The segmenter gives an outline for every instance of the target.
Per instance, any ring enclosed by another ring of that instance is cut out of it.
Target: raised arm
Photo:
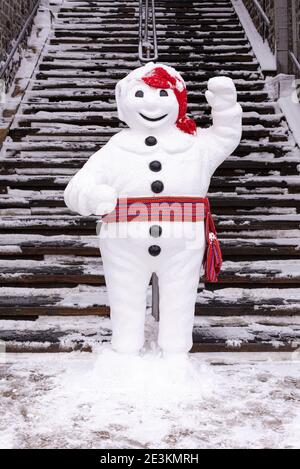
[[[207,129],[198,129],[198,134],[200,151],[207,160],[206,166],[210,176],[214,173],[218,166],[229,156],[230,156],[239,144],[241,139],[242,129],[242,108],[237,102],[237,94],[235,86],[232,80],[227,77],[216,77],[209,80],[208,85],[208,89],[205,94],[208,102],[212,109],[212,113],[213,125]]]
[[[92,155],[80,171],[78,171],[68,184],[64,193],[64,199],[67,206],[71,211],[76,212],[84,216],[88,216],[92,214],[99,215],[105,214],[111,212],[115,207],[117,200],[117,194],[114,188],[107,184],[107,166],[109,162],[109,153],[108,144],[99,151]]]

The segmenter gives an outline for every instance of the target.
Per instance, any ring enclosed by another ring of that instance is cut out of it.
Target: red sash
[[[146,222],[161,222],[165,221],[170,222],[190,222],[205,221],[206,248],[203,263],[206,281],[211,282],[216,282],[222,265],[222,255],[218,239],[214,222],[212,217],[208,198],[194,197],[132,197],[118,199],[117,205],[114,211],[103,217],[103,221],[107,223],[115,223],[137,221]]]

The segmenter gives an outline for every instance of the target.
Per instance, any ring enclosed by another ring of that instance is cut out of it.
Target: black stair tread
[[[116,115],[116,109],[114,101],[108,95],[99,97],[99,95],[96,100],[90,101],[86,95],[84,101],[82,97],[68,101],[61,101],[59,96],[48,97],[32,96],[29,93],[27,97],[24,98],[23,103],[38,110],[52,112],[56,107],[58,112],[67,112],[68,108],[72,112],[95,112],[99,111],[105,116],[109,113]],[[269,119],[271,122],[274,117],[278,116],[275,112],[274,103],[270,102],[250,102],[241,102],[241,106],[246,114],[245,117],[250,113],[259,118]],[[189,112],[195,117],[204,115],[210,117],[209,114],[210,109],[208,105],[204,103],[189,103]],[[200,128],[205,127],[201,121],[199,125]]]
[[[39,111],[33,114],[18,115],[12,129],[23,128],[27,127],[28,131],[32,129],[40,129],[39,124],[44,127],[69,123],[71,131],[75,126],[79,127],[88,126],[85,130],[87,134],[92,131],[103,131],[103,127],[105,128],[109,126],[116,128],[119,128],[119,122],[114,113],[108,112],[100,117],[97,113],[87,112],[70,112],[68,117],[67,112],[62,111],[58,113],[45,111]],[[243,127],[243,139],[249,138],[250,133],[255,131],[258,139],[264,137],[264,133],[268,134],[274,132],[274,126],[269,126],[270,119],[263,122],[262,117],[258,115],[256,123],[246,123],[244,118]],[[199,127],[205,127],[211,120],[207,117],[198,115],[193,115],[196,121],[199,121]],[[288,130],[283,128],[279,131],[276,126],[276,134],[288,135]],[[275,122],[274,124],[278,126],[278,121],[275,116]],[[67,128],[65,133],[71,133]]]
[[[130,61],[135,61],[136,59],[135,55],[130,52],[106,52],[108,53],[100,52],[93,52],[82,54],[71,52],[59,52],[61,53],[52,54],[48,53],[44,58],[43,63],[51,63],[58,64],[59,68],[61,66],[61,62],[67,61],[69,65],[78,60],[80,69],[84,54],[90,62],[96,63],[109,60],[110,61],[116,61],[119,59]],[[192,53],[189,51],[179,51],[183,61],[185,59],[189,63],[193,61],[199,63],[209,63],[213,62],[224,63],[231,62],[252,63],[257,61],[252,54],[235,51],[236,52],[222,52],[212,51],[200,52],[200,51]],[[167,62],[172,63],[174,59],[174,55],[167,51],[160,51],[160,58],[162,62]]]
[[[262,223],[262,226],[269,227],[278,228],[278,223],[285,222],[287,227],[291,227],[300,222],[294,217],[288,217],[283,214],[282,218],[273,216],[268,218],[268,215],[258,221],[256,216],[245,213],[236,216],[236,208],[257,207],[284,207],[299,208],[300,201],[299,194],[287,194],[283,193],[273,194],[260,194],[243,193],[239,194],[233,193],[208,193],[215,216],[220,212],[229,211],[228,215],[224,215],[224,222],[222,226],[222,218],[218,217],[219,221],[219,227],[226,229],[226,226],[238,230],[243,229],[243,226],[248,229],[256,229],[257,223]],[[64,207],[63,195],[61,191],[47,190],[31,190],[11,189],[8,193],[1,196],[0,201],[0,209],[28,207]],[[21,226],[19,220],[15,227]]]
[[[58,38],[52,35],[49,39],[48,45],[46,45],[46,49],[56,50],[54,46],[60,45],[65,51],[65,48],[76,48],[85,47],[90,44],[92,48],[91,50],[105,45],[108,49],[116,45],[120,45],[122,51],[126,46],[135,47],[135,53],[136,51],[136,45],[135,36],[130,35],[127,37],[103,37],[100,32],[100,38],[95,41],[87,37],[74,38],[74,41],[70,41],[70,37],[62,38],[64,37]],[[225,38],[215,37],[211,35],[206,35],[206,37],[199,38],[195,37],[193,39],[193,45],[198,46],[204,45],[211,46],[215,45],[218,46],[231,46],[235,45],[238,47],[246,47],[252,50],[248,40],[246,37],[231,38],[229,37]],[[158,44],[159,48],[168,46],[169,45],[181,46],[190,44],[189,38],[183,38],[175,36],[173,37],[165,37],[163,44]]]
[[[234,320],[236,325],[232,326],[233,317],[226,319],[218,317],[212,317],[203,322],[196,320],[193,333],[194,342],[193,351],[245,351],[296,351],[300,341],[300,327],[299,318],[291,319],[288,324],[285,318],[246,318],[241,321]],[[6,343],[7,352],[32,352],[49,351],[63,352],[75,350],[87,351],[91,352],[99,343],[111,341],[111,326],[109,321],[105,318],[94,317],[86,318],[84,322],[77,318],[59,318],[55,316],[51,318],[41,318],[36,321],[30,331],[27,323],[23,321],[9,321],[0,334],[0,339]]]
[[[94,235],[54,235],[50,236],[39,234],[21,234],[4,234],[0,235],[0,258],[10,257],[10,258],[42,256],[47,255],[60,255],[99,256],[99,245],[98,238]],[[275,238],[276,232],[274,234],[274,239],[265,237],[265,232],[256,233],[257,239],[250,239],[241,237],[240,234],[236,237],[226,237],[220,236],[219,238],[223,255],[226,258],[240,258],[245,257],[254,258],[263,257],[276,258],[289,256],[295,258],[300,257],[300,230],[296,238],[296,233],[282,233],[280,238]]]
[[[40,109],[37,113],[27,114],[18,114],[13,128],[19,127],[31,126],[32,128],[39,123],[47,123],[48,125],[62,123],[70,123],[70,125],[89,125],[89,129],[85,130],[88,132],[90,128],[101,129],[101,125],[117,127],[119,126],[119,121],[113,112],[109,111],[101,116],[94,112],[84,112],[80,111],[76,112],[69,112],[69,117],[66,111],[57,112],[53,111],[48,111]],[[257,138],[261,138],[261,133],[265,131],[268,133],[273,131],[273,126],[268,127],[270,122],[275,121],[274,126],[280,124],[281,120],[280,116],[274,115],[274,119],[264,118],[267,120],[263,121],[264,116],[258,115],[253,117],[258,119],[252,123],[244,122],[248,116],[246,115],[243,120],[244,126],[244,134],[248,131],[257,131]],[[210,122],[209,117],[199,116],[199,122],[200,126],[204,127],[204,119],[206,124]],[[192,116],[197,119],[200,114],[197,114]],[[282,128],[282,132],[286,132],[288,131]],[[251,112],[249,117],[253,119]]]
[[[249,53],[253,54],[249,43],[236,43],[232,44],[230,40],[225,46],[221,40],[219,44],[215,42],[207,40],[204,42],[203,40],[193,41],[193,46],[190,46],[188,41],[181,40],[175,41],[171,39],[166,39],[163,45],[159,45],[158,49],[159,53],[168,53],[171,45],[172,49],[172,52],[181,53],[188,53],[189,50],[199,53],[216,51],[218,53],[226,51],[226,53],[242,53],[246,54]],[[65,47],[60,47],[60,52],[52,45],[46,49],[49,57],[55,56],[62,53],[66,54],[70,53],[74,54],[91,53],[102,53],[104,49],[108,53],[115,53],[119,52],[136,54],[136,42],[132,40],[130,41],[122,41],[122,43],[115,41],[109,44],[104,41],[93,45],[75,44],[72,45],[67,43]]]
[[[118,18],[110,21],[106,19],[104,19],[98,23],[77,22],[75,26],[70,20],[70,23],[59,21],[55,22],[55,35],[63,34],[67,36],[70,31],[76,38],[81,33],[87,36],[99,32],[105,25],[105,33],[115,33],[116,29],[121,33],[133,32],[133,34],[137,35],[137,23],[135,19],[127,19],[125,24]],[[158,36],[167,30],[169,34],[172,32],[179,36],[185,33],[190,33],[194,30],[199,36],[203,32],[215,31],[219,34],[223,32],[239,33],[244,35],[244,31],[238,21],[235,22],[230,19],[225,18],[224,20],[220,20],[220,26],[216,24],[212,24],[210,19],[202,21],[201,28],[201,33],[199,33],[199,21],[194,21],[189,24],[189,19],[185,23],[181,22],[181,29],[178,32],[178,24],[174,25],[173,21],[158,22],[157,29]],[[180,25],[180,20],[178,22]]]
[[[35,129],[27,127],[21,127],[12,129],[11,134],[15,140],[7,145],[7,149],[21,149],[25,150],[30,149],[34,150],[43,148],[48,151],[55,149],[65,149],[69,151],[75,149],[94,152],[98,151],[103,144],[107,143],[108,139],[116,133],[117,128],[102,126],[100,131],[96,130],[89,135],[86,129],[80,126],[76,126],[76,132],[70,130],[75,127],[71,125],[70,129],[50,127],[41,127]],[[279,141],[263,138],[257,141],[248,138],[241,140],[240,144],[233,154],[236,156],[243,156],[253,152],[260,153],[260,152],[273,154],[277,157],[281,157],[288,152],[292,152],[294,148],[289,141]],[[83,135],[88,135],[89,139],[83,139]],[[59,141],[60,137],[65,137],[64,139]]]
[[[39,69],[36,75],[37,79],[42,79],[50,77],[83,77],[95,79],[95,78],[102,79],[106,79],[110,77],[114,80],[118,80],[124,77],[132,68],[120,69],[106,69],[99,68],[96,70],[85,70],[74,68],[70,69],[47,69],[43,70]],[[193,69],[185,69],[185,75],[187,80],[192,80],[194,76],[195,80],[204,78],[208,79],[218,75],[229,76],[233,79],[241,79],[251,81],[257,79],[261,80],[262,76],[259,70],[254,71],[240,70],[241,71],[233,70],[207,70],[197,69],[196,71],[194,66]]]
[[[58,282],[65,285],[77,285],[80,283],[96,285],[103,285],[105,282],[101,258],[78,256],[46,256],[44,260],[21,259],[13,260],[9,259],[1,261],[0,270],[0,285],[25,285],[54,284]],[[228,284],[232,285],[249,283],[253,284],[278,285],[283,284],[300,285],[300,280],[299,259],[277,260],[268,260],[257,261],[224,261],[222,268],[222,273],[219,278],[219,285]]]
[[[37,174],[44,168],[52,166],[63,171],[66,168],[77,168],[85,163],[91,155],[90,151],[83,151],[55,150],[41,151],[40,149],[28,151],[22,150],[7,150],[5,157],[1,158],[0,162],[1,172],[4,173],[5,169],[9,169],[11,165],[21,166],[36,165]],[[260,152],[260,159],[257,158],[257,154],[255,153],[240,157],[232,155],[220,165],[222,170],[227,168],[244,170],[248,168],[267,169],[275,169],[285,171],[286,168],[296,166],[300,164],[300,157],[292,154],[287,154],[277,158],[275,154]],[[26,170],[21,174],[26,174]]]
[[[89,315],[109,315],[109,309],[106,288],[105,286],[96,286],[80,285],[73,288],[38,288],[0,287],[0,316],[5,317],[15,316],[17,312],[24,316],[52,316],[58,314],[76,316],[84,314]],[[286,317],[284,322],[293,324],[295,317],[300,315],[300,305],[299,288],[284,288],[276,289],[255,288],[251,289],[243,288],[226,288],[213,291],[202,290],[197,296],[196,315],[203,317],[219,316],[221,317],[232,316],[231,325],[237,324],[238,316],[261,316],[264,322],[268,321],[268,315],[273,319],[282,316]],[[151,297],[148,295],[148,307],[151,303]],[[276,322],[280,324],[280,319]]]
[[[119,70],[123,68],[125,69],[124,76],[129,66],[131,69],[136,68],[140,65],[138,60],[132,60],[132,62],[125,63],[121,66],[115,62],[111,62],[107,59],[106,61],[102,60],[96,61],[97,60],[85,62],[83,59],[81,62],[74,60],[68,60],[67,62],[55,60],[41,63],[40,66],[40,70],[72,70],[73,67],[77,70],[85,70],[96,71],[100,69],[104,70],[110,67],[114,67],[118,66]],[[234,63],[202,62],[198,62],[197,58],[194,59],[197,61],[197,66],[203,70],[208,71],[216,71],[225,70],[229,71],[234,70],[237,68],[250,72],[258,69],[258,64],[255,62],[240,62],[238,61]],[[175,68],[181,68],[183,72],[187,69],[196,65],[192,60],[183,65],[177,62],[169,62]]]
[[[79,31],[75,34],[72,30],[55,30],[50,37],[51,44],[52,42],[60,43],[62,42],[67,43],[75,43],[92,41],[95,42],[109,38],[114,38],[116,35],[116,31],[110,30],[101,31],[101,30],[91,31],[93,30],[85,31]],[[221,30],[215,30],[207,31],[203,30],[199,31],[194,30],[195,37],[198,39],[211,39],[212,37],[220,40],[245,39],[245,34],[242,30],[238,31],[229,27],[229,28]],[[128,30],[128,27],[127,30],[118,30],[117,32],[119,40],[123,38],[127,39],[131,37],[131,40],[138,39],[137,31],[133,30]],[[177,39],[190,39],[193,33],[189,31],[179,31],[175,34]],[[164,30],[157,31],[157,40],[175,36],[173,31],[169,33]]]
[[[69,35],[65,37],[56,37],[50,34],[47,50],[55,46],[60,45],[63,49],[68,48],[85,47],[90,44],[94,48],[105,45],[109,50],[116,45],[120,45],[122,50],[122,46],[134,46],[136,51],[136,36],[131,33],[127,37],[123,35],[116,37],[106,37],[99,31],[99,37],[95,40],[94,38],[81,36],[76,38],[71,39]],[[244,46],[251,48],[248,40],[245,35],[241,37],[240,33],[238,37],[226,37],[216,37],[215,35],[207,34],[202,37],[193,37],[193,43],[196,47],[204,45],[211,46],[215,45],[220,46],[222,45],[229,46],[237,45],[237,47]],[[175,36],[171,37],[165,36],[163,44],[159,43],[158,48],[174,44],[175,46],[189,45],[190,43],[189,37],[181,37]]]
[[[288,176],[272,176],[274,175],[260,176],[249,175],[243,176],[233,177],[227,176],[226,178],[219,176],[215,176],[212,178],[210,188],[215,191],[222,190],[238,191],[242,187],[244,193],[254,188],[267,188],[269,193],[276,193],[278,188],[288,188],[290,192],[296,195],[300,192],[300,179],[298,175]],[[28,187],[33,188],[41,187],[42,188],[64,189],[69,181],[71,176],[75,174],[75,171],[71,171],[71,174],[63,175],[19,175],[0,175],[0,187],[20,188],[20,189]]]
[[[103,135],[98,137],[92,137],[87,141],[82,141],[81,136],[78,139],[69,137],[71,140],[62,141],[53,134],[53,138],[48,137],[38,140],[33,138],[29,141],[27,140],[16,142],[9,141],[5,146],[7,150],[40,151],[83,151],[92,153],[97,151],[107,142],[109,137],[107,131],[107,135]],[[233,153],[236,157],[240,148],[242,151],[242,155],[248,155],[252,153],[269,153],[271,157],[281,157],[287,153],[297,155],[294,151],[296,149],[290,144],[286,144],[273,142],[271,143],[263,141],[261,142],[257,142],[253,140],[248,140],[239,145],[239,149]],[[115,133],[115,131],[111,131],[111,133]]]
[[[44,90],[47,86],[47,90],[52,89],[75,89],[79,88],[83,89],[86,88],[108,90],[114,97],[114,87],[118,80],[113,81],[107,79],[91,78],[88,80],[85,78],[76,77],[76,82],[74,82],[74,77],[66,77],[62,76],[54,79],[50,77],[46,77],[43,79],[36,79],[32,86],[32,90],[35,91]],[[265,90],[265,85],[263,80],[235,80],[235,83],[238,93],[245,92],[259,91],[261,92]],[[201,94],[206,90],[208,81],[206,77],[203,76],[203,80],[196,83],[186,81],[187,88],[191,97],[194,95]],[[264,91],[264,97],[268,97]]]
[[[100,9],[92,6],[88,9],[81,9],[77,7],[75,12],[70,9],[61,9],[57,16],[57,24],[60,24],[70,20],[75,21],[78,19],[85,22],[95,22],[99,19],[118,19],[126,13],[126,16],[131,15],[137,20],[139,19],[139,9],[130,7],[126,10],[124,7],[121,14],[119,8]],[[206,17],[209,18],[213,15],[215,19],[221,18],[229,18],[236,19],[233,9],[228,7],[218,8],[202,8],[193,7],[193,10],[190,10],[189,14],[189,18],[202,21],[202,18]],[[164,10],[156,6],[156,18],[160,20],[167,19]],[[176,18],[187,19],[185,9],[181,13],[177,8],[176,14]],[[172,13],[169,9],[169,19],[172,19]]]
[[[39,154],[24,155],[25,152],[22,152],[22,156],[10,156],[1,160],[0,165],[0,174],[18,174],[22,175],[31,174],[34,170],[36,175],[46,174],[67,175],[72,175],[74,171],[80,169],[91,155],[85,156],[73,154],[70,159],[67,151],[65,156],[56,154],[50,155],[39,156]],[[225,162],[215,173],[216,176],[238,176],[244,174],[250,170],[254,176],[261,176],[269,174],[274,171],[285,176],[292,175],[298,175],[298,167],[300,162],[296,159],[285,157],[274,159],[271,158],[260,161],[259,160],[245,157],[241,158],[233,157]]]
[[[97,127],[87,123],[87,127],[71,122],[67,129],[63,122],[47,122],[45,121],[34,127],[25,126],[15,127],[11,129],[10,133],[14,141],[21,141],[25,136],[27,141],[55,140],[59,137],[65,137],[63,145],[66,141],[82,139],[82,136],[87,136],[91,142],[93,137],[97,141],[107,135],[107,139],[116,133],[117,127],[113,127],[105,124]],[[244,130],[241,143],[235,153],[249,151],[253,151],[258,148],[262,151],[267,151],[271,152],[276,150],[280,152],[280,157],[285,149],[273,143],[278,142],[286,142],[289,146],[289,137],[283,128],[281,132],[273,134],[273,130],[261,129],[259,130],[252,129],[248,130]],[[257,142],[249,140],[256,136],[261,140]],[[286,151],[290,148],[286,147]]]

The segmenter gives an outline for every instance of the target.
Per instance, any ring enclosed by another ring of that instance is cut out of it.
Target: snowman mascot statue
[[[237,94],[233,81],[226,77],[216,77],[209,80],[205,97],[212,109],[213,125],[207,129],[197,129],[194,121],[186,116],[187,104],[186,86],[181,76],[175,69],[165,65],[149,63],[130,73],[116,85],[116,97],[119,119],[127,124],[127,128],[114,135],[105,146],[91,156],[83,167],[70,181],[65,191],[65,202],[69,209],[84,216],[101,215],[102,221],[99,237],[111,312],[112,328],[112,347],[116,352],[136,355],[143,347],[147,289],[153,272],[158,276],[160,296],[159,300],[160,316],[158,342],[165,356],[185,356],[192,347],[192,335],[196,297],[203,264],[207,281],[216,281],[222,262],[222,258],[206,194],[213,174],[218,166],[235,150],[241,140],[242,120],[242,108],[237,102]]]

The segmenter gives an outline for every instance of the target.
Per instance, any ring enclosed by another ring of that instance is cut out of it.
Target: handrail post
[[[158,278],[157,274],[153,273],[152,278],[152,315],[156,321],[159,321],[159,287]]]
[[[143,63],[151,61],[155,62],[158,58],[157,35],[156,27],[155,6],[155,0],[140,0],[139,7],[139,41],[138,52],[139,60]],[[150,17],[151,15],[152,31],[152,43],[150,36]]]

